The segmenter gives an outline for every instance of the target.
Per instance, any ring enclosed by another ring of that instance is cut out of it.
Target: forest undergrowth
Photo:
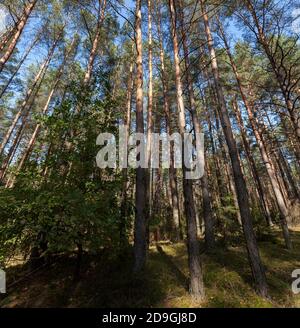
[[[259,243],[262,258],[270,288],[270,300],[263,299],[254,292],[251,282],[251,273],[247,263],[247,256],[244,247],[227,245],[220,242],[215,250],[209,253],[202,252],[204,271],[204,280],[207,287],[207,301],[203,303],[192,302],[187,289],[188,283],[188,272],[186,248],[184,243],[161,242],[150,246],[149,261],[142,275],[137,277],[132,274],[132,266],[133,256],[130,247],[125,254],[116,254],[110,250],[105,250],[98,254],[85,254],[84,260],[82,264],[80,280],[74,282],[74,271],[76,267],[76,258],[73,254],[60,256],[52,259],[50,264],[29,275],[30,271],[27,264],[14,264],[8,268],[8,274],[10,278],[7,296],[1,299],[1,307],[103,307],[133,307],[165,307],[169,308],[182,307],[294,307],[300,307],[300,295],[293,295],[291,288],[292,277],[291,273],[294,269],[300,267],[300,254],[296,250],[300,245],[300,228],[294,228],[292,234],[295,250],[288,250],[284,248],[284,243],[279,232],[273,231],[271,235],[262,237]],[[200,248],[204,249],[201,241]]]

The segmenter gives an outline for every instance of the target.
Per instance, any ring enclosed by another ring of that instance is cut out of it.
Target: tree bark
[[[0,155],[2,155],[5,148],[18,122],[20,118],[23,114],[26,115],[26,109],[28,102],[33,94],[33,93],[41,78],[44,75],[47,68],[50,62],[56,47],[59,40],[59,38],[57,38],[53,44],[49,52],[47,57],[44,61],[40,68],[35,77],[32,85],[27,92],[24,100],[19,110],[15,116],[10,127],[4,137],[2,142],[0,146]]]
[[[106,0],[99,0],[99,10],[98,14],[97,25],[95,35],[90,53],[90,54],[86,71],[83,83],[86,87],[88,85],[92,77],[92,73],[95,59],[98,48],[99,42],[100,41],[101,27],[105,17],[106,4]]]
[[[297,198],[298,201],[300,201],[300,193],[296,184],[294,180],[292,171],[289,164],[285,158],[282,150],[282,146],[280,144],[276,135],[272,133],[272,138],[268,130],[268,134],[270,137],[270,139],[273,139],[275,148],[276,148],[277,157],[277,161],[281,163],[286,177],[289,183],[290,188],[292,192],[292,198]],[[274,130],[273,125],[266,110],[265,111],[265,112],[269,126],[272,131]]]
[[[258,172],[256,164],[251,152],[251,148],[248,139],[247,133],[244,124],[237,101],[235,99],[233,102],[233,107],[239,127],[241,132],[243,143],[247,158],[249,162],[250,169],[252,173],[252,176],[255,182],[259,197],[261,206],[267,223],[270,226],[274,225],[273,224],[269,208],[267,204],[265,195],[260,178]]]
[[[146,197],[148,200],[148,206],[147,213],[150,217],[147,217],[147,239],[149,245],[149,223],[151,218],[152,206],[152,188],[151,179],[153,172],[151,168],[151,158],[152,148],[151,148],[153,128],[153,62],[152,64],[153,59],[152,22],[152,0],[147,0],[148,10],[148,67],[149,71],[148,94],[147,119],[147,141],[146,148],[147,146],[146,155],[146,159],[148,166],[146,173],[147,177],[146,178],[147,187],[146,185],[146,193],[147,193]]]
[[[190,293],[192,297],[203,302],[205,296],[202,267],[199,245],[197,235],[197,227],[194,202],[192,181],[186,178],[187,171],[185,167],[184,159],[184,155],[182,156],[183,170],[183,183],[184,205],[187,223],[187,229],[188,257],[190,277]],[[181,78],[181,74],[179,53],[178,40],[176,32],[176,15],[175,11],[174,0],[169,0],[169,6],[171,21],[173,45],[175,70],[176,90],[180,133],[182,140],[182,149],[184,149],[184,136],[186,127],[185,110],[183,95],[183,90]]]
[[[24,12],[21,18],[16,27],[16,31],[13,37],[3,55],[0,59],[0,73],[1,73],[7,61],[8,61],[12,54],[27,22],[29,17],[31,14],[37,2],[37,0],[33,0],[28,2],[25,7]]]
[[[50,103],[62,76],[64,69],[65,64],[69,56],[73,50],[76,41],[74,37],[73,40],[68,51],[66,50],[63,61],[58,70],[55,81],[44,106],[42,111],[42,115],[45,116],[48,110]],[[32,151],[39,133],[41,128],[41,124],[39,123],[38,123],[35,128],[27,145],[19,162],[16,173],[10,184],[10,187],[13,187],[17,174],[21,171],[25,163],[30,155]]]
[[[274,169],[274,163],[273,165],[272,160],[268,154],[264,142],[262,138],[262,134],[259,130],[259,124],[253,113],[253,109],[249,102],[247,98],[238,73],[237,68],[234,61],[232,56],[224,33],[223,34],[223,39],[225,43],[227,54],[230,60],[231,66],[235,75],[236,79],[243,102],[247,111],[251,126],[253,131],[264,163],[274,192],[279,209],[281,213],[281,224],[285,242],[286,243],[286,247],[290,249],[292,247],[288,229],[287,224],[289,220],[289,212],[285,204],[283,196],[276,178],[276,175]]]
[[[0,171],[0,180],[3,180],[7,171],[9,165],[19,145],[26,127],[27,121],[28,116],[31,110],[35,100],[35,98],[39,91],[41,86],[42,81],[44,77],[48,65],[47,64],[39,82],[34,91],[34,93],[27,104],[21,116],[21,123],[16,132],[12,146],[10,147],[7,155],[3,163],[2,164]],[[8,180],[7,179],[6,187],[10,187],[13,178],[12,174]]]
[[[126,234],[126,225],[128,214],[127,194],[128,192],[128,169],[123,167],[122,174],[122,178],[123,182],[121,200],[120,235],[120,245],[121,247],[125,245],[127,241]],[[124,124],[126,129],[125,144],[128,145],[128,141],[130,133],[131,121],[131,108],[132,102],[133,80],[133,63],[130,63],[129,74],[127,86],[126,109],[124,120]],[[126,163],[128,160],[128,154],[126,154]]]
[[[134,233],[134,256],[135,260],[134,265],[134,272],[139,272],[144,268],[146,260],[147,250],[147,210],[146,212],[147,202],[146,197],[147,193],[146,189],[147,185],[146,180],[146,170],[139,166],[136,170],[136,209]],[[143,79],[142,34],[141,24],[142,22],[141,6],[142,2],[141,0],[137,0],[136,5],[135,38],[137,55],[136,60],[136,132],[144,134],[143,102]]]
[[[218,99],[221,122],[225,137],[228,147],[231,160],[238,200],[243,228],[245,237],[249,260],[253,276],[258,293],[264,297],[268,297],[268,290],[264,268],[263,268],[260,257],[257,243],[253,228],[252,218],[251,217],[247,189],[246,184],[243,176],[236,144],[233,134],[222,86],[220,82],[220,79],[216,54],[214,48],[213,40],[206,11],[203,0],[200,0],[203,18],[210,56],[212,72]]]
[[[189,102],[190,108],[189,108],[192,119],[195,135],[195,139],[197,139],[201,132],[201,128],[196,108],[196,104],[195,100],[193,84],[190,72],[190,67],[191,65],[189,57],[189,48],[188,50],[186,35],[184,29],[184,12],[182,0],[179,1],[180,7],[180,20],[182,40],[183,48],[184,52],[185,72],[189,96]],[[211,207],[211,203],[209,187],[206,170],[204,168],[204,174],[201,180],[201,184],[203,204],[203,212],[205,228],[205,244],[208,251],[214,248],[215,241],[214,230],[214,220],[212,211]],[[197,159],[201,157],[200,152],[197,156]]]
[[[177,177],[177,172],[174,166],[174,149],[172,144],[171,147],[170,161],[169,176],[169,181],[171,200],[173,228],[172,239],[174,242],[181,240],[183,236],[181,235],[180,226],[180,213],[178,192]],[[165,67],[165,58],[163,42],[161,30],[161,14],[160,9],[157,9],[157,14],[158,22],[157,27],[158,31],[160,58],[161,78],[162,82],[163,94],[164,108],[166,127],[166,131],[167,135],[171,135],[172,131],[170,117],[170,113],[169,90],[166,70]]]

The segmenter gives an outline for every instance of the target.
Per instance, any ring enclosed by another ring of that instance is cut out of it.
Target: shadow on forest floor
[[[157,244],[156,249],[157,247],[157,250],[162,257],[166,264],[170,269],[171,272],[173,272],[177,279],[180,284],[188,291],[189,287],[189,284],[188,277],[182,273],[178,267],[174,264],[171,257],[166,254],[161,246]]]
[[[75,266],[75,257],[63,257],[48,267],[43,269],[16,285],[16,287],[8,290],[8,297],[5,298],[0,305],[11,307],[149,307],[154,306],[165,297],[164,289],[159,278],[155,274],[155,270],[150,270],[138,277],[134,277],[131,272],[132,264],[132,255],[121,262],[117,258],[113,258],[109,256],[101,257],[86,255],[82,267],[81,280],[75,283],[73,279],[73,275]],[[15,267],[7,272],[8,277],[20,270],[20,267]]]
[[[244,247],[228,247],[218,246],[214,252],[202,255],[204,266],[204,279],[206,288],[207,300],[205,304],[199,304],[192,302],[188,294],[187,281],[188,273],[186,245],[182,243],[174,244],[161,244],[150,248],[147,267],[144,273],[138,277],[132,276],[132,254],[130,253],[121,260],[111,252],[107,251],[99,256],[86,254],[82,268],[82,279],[77,283],[72,282],[75,265],[75,256],[63,256],[49,266],[41,269],[8,289],[8,294],[0,303],[1,307],[200,307],[300,307],[300,295],[293,295],[291,291],[291,274],[293,270],[300,268],[300,232],[292,232],[294,248],[291,252],[284,248],[280,233],[275,231],[272,239],[258,243],[267,274],[270,289],[271,301],[264,300],[254,292],[252,282],[251,273]],[[7,270],[8,284],[12,282],[11,276],[16,280],[24,275],[28,269],[26,265],[13,266]]]

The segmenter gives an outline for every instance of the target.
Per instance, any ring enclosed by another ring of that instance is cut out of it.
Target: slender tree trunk
[[[220,147],[221,159],[222,166],[221,164],[220,166],[225,173],[227,178],[227,184],[226,182],[227,189],[227,193],[231,194],[233,199],[234,206],[236,210],[236,217],[239,224],[242,225],[241,215],[237,196],[237,192],[235,184],[233,175],[232,168],[229,164],[229,151],[227,143],[224,143],[223,137],[221,131],[219,124],[219,119],[220,115],[218,112],[217,107],[219,106],[218,97],[212,85],[210,85],[211,90],[213,95],[215,109],[214,112],[217,128],[217,135]],[[226,202],[225,205],[226,207]]]
[[[289,249],[292,247],[289,235],[287,224],[289,220],[289,212],[287,208],[279,185],[277,181],[275,172],[274,171],[274,164],[272,163],[272,159],[268,155],[262,136],[261,132],[259,132],[259,125],[253,113],[252,107],[248,101],[238,73],[237,68],[235,64],[228,45],[224,32],[223,33],[223,39],[225,43],[226,50],[230,60],[231,66],[235,75],[238,85],[241,96],[248,114],[249,120],[257,142],[260,150],[261,156],[263,160],[270,179],[280,212],[281,212],[281,224],[286,245]],[[220,28],[221,32],[222,32],[222,28]],[[222,26],[219,24],[220,27]]]
[[[128,214],[127,194],[128,192],[128,169],[124,168],[122,171],[122,176],[123,182],[121,200],[122,198],[121,205],[120,230],[120,243],[121,247],[125,245],[127,241],[126,236],[126,225]],[[128,145],[129,135],[130,135],[131,119],[132,92],[133,90],[133,64],[131,62],[129,70],[129,76],[127,85],[126,110],[124,121],[126,132],[125,140],[124,141],[126,145]],[[128,154],[126,154],[126,163],[128,160]]]
[[[96,56],[100,39],[101,31],[101,27],[105,17],[106,4],[106,0],[99,0],[99,8],[97,24],[95,35],[90,53],[89,59],[88,62],[83,83],[86,87],[88,85],[92,77],[92,74],[94,63]]]
[[[152,0],[147,0],[148,8],[148,65],[149,73],[148,92],[148,96],[147,119],[147,141],[146,148],[147,146],[146,155],[146,159],[148,166],[146,173],[147,177],[146,178],[146,184],[147,182],[146,190],[147,194],[146,197],[148,200],[148,206],[147,213],[150,217],[147,217],[147,234],[148,246],[149,244],[149,224],[151,216],[152,208],[152,190],[151,179],[153,172],[151,168],[151,155],[152,151],[151,146],[152,141],[153,125],[153,65],[152,60],[153,62],[152,28]]]
[[[154,195],[153,196],[153,214],[154,216],[159,215],[161,215],[162,206],[162,202],[163,184],[162,169],[161,167],[153,170],[156,174],[153,175],[155,180],[155,186],[153,186]],[[156,229],[154,238],[156,242],[159,242],[161,237],[159,225]],[[168,192],[168,187],[166,189]]]
[[[189,99],[190,111],[194,128],[195,136],[196,140],[201,133],[201,129],[196,107],[193,84],[190,72],[190,67],[191,65],[189,57],[189,50],[187,44],[186,35],[184,29],[184,16],[182,0],[180,0],[180,20],[182,40],[183,48],[184,52],[185,70],[186,79],[188,88],[189,95]],[[214,220],[211,205],[209,186],[207,178],[207,173],[204,168],[204,174],[201,180],[201,184],[203,203],[203,210],[205,229],[205,245],[208,250],[214,248],[215,241],[214,232]],[[197,158],[201,158],[200,152],[197,156]]]
[[[64,58],[62,63],[60,66],[56,75],[56,79],[50,92],[47,99],[42,111],[42,115],[45,116],[48,110],[50,103],[62,76],[64,69],[65,64],[69,56],[73,50],[76,39],[74,37],[73,40],[68,51],[65,52]],[[10,187],[14,186],[15,179],[17,175],[22,169],[25,163],[29,157],[32,151],[36,141],[38,135],[40,131],[41,125],[42,124],[38,123],[35,128],[27,145],[18,165],[16,173],[11,183],[10,182]]]
[[[292,191],[292,197],[297,199],[300,200],[300,194],[296,184],[293,177],[292,171],[289,164],[286,160],[283,154],[282,148],[275,134],[272,134],[275,146],[277,151],[276,150],[277,156],[277,161],[281,163],[285,174],[289,183],[291,191]],[[265,113],[267,118],[268,124],[272,131],[273,129],[274,131],[273,125],[266,110],[265,109]],[[267,134],[270,135],[270,133]]]
[[[29,1],[25,6],[24,12],[21,18],[16,27],[16,31],[8,46],[3,55],[0,59],[0,73],[1,73],[6,63],[11,56],[16,46],[29,17],[35,6],[37,2],[37,0],[32,0],[34,1]]]
[[[24,100],[19,110],[15,116],[10,127],[4,137],[2,142],[0,146],[0,155],[2,155],[5,148],[18,122],[20,118],[23,114],[24,112],[26,115],[26,109],[28,102],[29,101],[37,86],[42,76],[44,75],[47,68],[52,58],[53,54],[58,42],[59,38],[57,39],[56,39],[51,48],[49,52],[47,57],[41,66],[35,77],[32,85],[27,92]]]
[[[184,155],[182,156],[183,170],[183,184],[184,204],[187,223],[187,229],[188,257],[190,277],[190,292],[193,298],[200,300],[204,300],[205,296],[202,267],[199,245],[197,235],[197,227],[194,202],[192,181],[186,178],[187,171],[185,167]],[[180,133],[182,140],[182,149],[184,149],[184,137],[186,126],[184,101],[183,96],[183,90],[181,78],[181,74],[179,52],[178,41],[176,31],[176,16],[174,4],[174,0],[169,0],[169,5],[171,21],[173,43],[175,72],[177,101]]]
[[[248,196],[246,184],[243,176],[236,144],[233,134],[224,96],[222,86],[220,82],[220,79],[216,55],[214,48],[213,40],[209,25],[208,17],[204,5],[204,1],[200,0],[202,12],[210,55],[212,71],[219,104],[221,122],[228,147],[231,160],[240,211],[249,259],[257,291],[266,298],[268,294],[268,289],[266,279],[265,272],[261,262],[258,247],[253,228],[252,218],[250,212]]]
[[[146,197],[147,193],[146,189],[147,185],[146,180],[146,170],[141,167],[136,168],[136,210],[134,234],[134,254],[135,260],[134,267],[134,271],[138,272],[143,269],[146,261],[147,249],[147,215],[146,211],[147,203]],[[142,0],[136,0],[136,7],[135,38],[137,55],[136,60],[136,132],[144,134],[143,102],[143,79],[142,34],[142,28],[141,30],[142,21],[141,6]]]
[[[6,84],[3,88],[0,93],[0,99],[1,99],[7,90],[13,80],[18,73],[21,67],[27,58],[29,54],[33,48],[37,43],[38,42],[40,37],[38,35],[25,52],[22,58],[15,69],[13,73],[10,77]]]
[[[268,225],[272,227],[272,221],[270,211],[267,204],[265,195],[260,178],[258,172],[255,161],[252,155],[250,145],[249,143],[247,133],[244,124],[237,101],[235,100],[234,99],[233,106],[233,107],[239,127],[241,132],[243,143],[247,158],[249,162],[250,169],[257,189],[260,201],[261,206]]]
[[[224,206],[224,197],[226,193],[224,182],[219,172],[221,172],[221,168],[220,168],[218,156],[216,152],[212,126],[212,120],[209,107],[204,96],[205,95],[201,95],[203,103],[205,104],[206,114],[206,120],[208,125],[210,142],[212,150],[213,162],[217,185],[216,188],[216,194],[218,199],[217,202],[218,202],[220,206]]]
[[[295,107],[291,98],[291,92],[289,82],[290,79],[281,72],[281,68],[285,68],[284,69],[287,75],[289,74],[286,68],[282,66],[282,61],[277,65],[276,60],[272,53],[271,45],[270,45],[267,37],[264,32],[263,28],[259,21],[258,17],[253,4],[251,0],[246,0],[246,4],[249,11],[253,19],[257,29],[257,33],[256,35],[259,42],[262,46],[268,58],[283,96],[290,119],[299,145],[300,145],[300,118]],[[300,152],[300,146],[297,147],[297,152]]]
[[[21,142],[21,138],[16,137],[13,142],[12,146],[11,146],[7,155],[4,162],[2,163],[0,171],[0,181],[3,182],[6,177],[10,165]],[[26,124],[23,125],[19,127],[18,134],[21,137],[26,128]],[[10,174],[10,175],[6,182],[5,188],[9,187],[12,176],[12,174]]]
[[[46,71],[48,66],[47,64],[38,84],[35,89],[33,94],[30,98],[29,102],[25,107],[21,117],[21,123],[15,134],[13,143],[9,150],[5,160],[2,164],[0,171],[0,180],[4,180],[5,174],[12,159],[19,145],[23,135],[27,121],[28,116],[31,110],[35,100],[35,98],[39,91]],[[10,187],[12,180],[13,175],[11,175],[6,184],[6,186]]]
[[[91,81],[93,72],[94,64],[96,57],[100,40],[101,32],[101,28],[105,17],[106,5],[106,0],[98,0],[99,4],[98,11],[97,23],[96,27],[95,36],[93,40],[88,62],[86,67],[85,74],[83,81],[83,94],[86,94]],[[68,179],[71,174],[73,167],[73,162],[67,164],[64,169],[63,175],[63,179],[64,183],[67,183]],[[71,153],[74,146],[72,141],[66,143],[65,147],[67,152]],[[69,131],[69,140],[73,140],[77,132],[74,128]],[[81,110],[82,104],[78,103],[75,109],[75,114],[78,114]]]
[[[17,172],[17,173],[21,171],[23,167],[24,164],[30,155],[32,151],[34,146],[42,124],[38,123],[35,128],[32,134],[28,144],[18,165]],[[58,85],[59,80],[57,80],[49,95],[42,111],[42,115],[44,115],[47,113],[51,100],[56,89],[57,83]]]
[[[171,147],[170,161],[169,176],[169,180],[171,200],[171,204],[173,221],[173,230],[172,237],[173,241],[177,241],[183,238],[182,237],[180,231],[180,213],[178,191],[177,180],[177,176],[176,169],[174,165],[174,149],[172,144]],[[171,135],[172,133],[170,118],[170,112],[169,97],[168,93],[169,91],[166,71],[165,66],[165,58],[162,35],[161,30],[161,13],[159,8],[157,11],[158,22],[157,26],[159,40],[160,54],[161,77],[162,81],[163,93],[164,109],[166,125],[166,129],[167,135]]]
[[[0,51],[1,53],[3,49],[4,49],[8,42],[12,37],[12,36],[15,31],[18,24],[16,22],[15,25],[10,27],[2,36],[1,34],[0,43]]]
[[[147,161],[148,165],[150,164],[151,148],[151,138],[153,131],[153,113],[152,115],[153,109],[153,69],[152,56],[153,58],[152,51],[152,2],[151,0],[147,0],[148,2],[148,63],[149,73],[148,94],[148,103],[147,124]]]

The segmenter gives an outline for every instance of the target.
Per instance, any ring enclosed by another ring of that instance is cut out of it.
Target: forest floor
[[[151,246],[147,267],[143,275],[133,277],[131,271],[133,257],[129,255],[122,259],[112,255],[109,251],[97,256],[86,254],[82,268],[82,276],[79,282],[74,283],[73,278],[75,263],[75,256],[66,256],[60,257],[50,265],[24,278],[28,269],[25,264],[13,266],[7,269],[8,285],[8,294],[0,297],[0,307],[166,307],[170,308],[175,307],[300,307],[300,294],[294,295],[291,290],[292,279],[291,274],[293,270],[300,269],[300,229],[294,229],[292,233],[294,248],[291,252],[285,249],[279,232],[275,231],[264,241],[259,242],[260,251],[266,270],[271,299],[267,301],[256,294],[253,289],[251,275],[244,247],[220,246],[211,254],[203,254],[204,270],[204,276],[207,298],[206,303],[198,304],[190,300],[187,288],[187,278],[188,274],[186,246],[182,243],[175,244],[165,243]]]

